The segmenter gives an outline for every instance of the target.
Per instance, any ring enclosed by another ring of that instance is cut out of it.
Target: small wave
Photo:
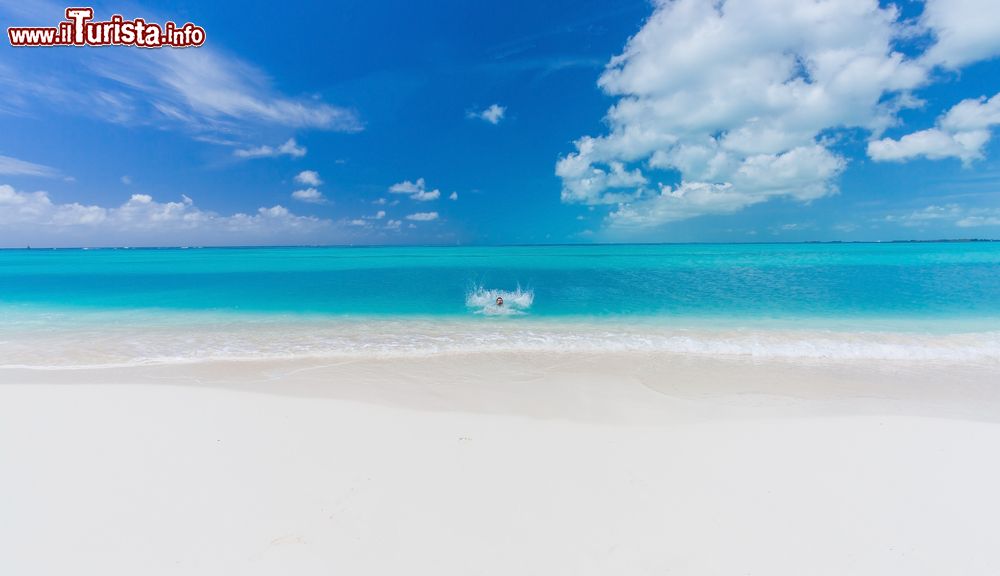
[[[301,322],[155,326],[129,325],[30,330],[0,338],[0,371],[10,368],[67,369],[191,363],[215,361],[315,358],[391,358],[483,353],[608,353],[629,352],[717,358],[735,358],[797,362],[875,362],[930,363],[1000,367],[1000,332],[940,334],[880,332],[837,332],[824,330],[694,329],[643,326],[601,322],[551,322],[547,321],[491,322],[434,319]]]
[[[513,291],[489,289],[477,285],[466,294],[466,306],[478,314],[495,315],[512,315],[525,314],[533,303],[534,295],[532,289],[524,290],[519,286]],[[496,303],[498,297],[503,298],[504,305],[499,307]]]

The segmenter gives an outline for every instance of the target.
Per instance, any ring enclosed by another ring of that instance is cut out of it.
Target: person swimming
[[[502,307],[504,304],[503,298],[500,296],[499,295],[496,299],[496,304],[498,307]]]

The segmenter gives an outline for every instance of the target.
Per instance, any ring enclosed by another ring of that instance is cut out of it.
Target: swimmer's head
[[[498,296],[496,300],[496,305],[499,306],[503,306],[503,304],[504,302],[502,297]]]

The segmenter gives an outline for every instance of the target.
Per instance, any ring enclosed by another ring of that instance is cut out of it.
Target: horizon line
[[[33,247],[29,245],[22,247],[0,247],[1,251],[60,250],[173,250],[196,249],[267,249],[290,248],[464,248],[487,247],[545,247],[568,246],[650,246],[683,245],[747,245],[842,244],[894,244],[917,243],[983,243],[1000,242],[1000,239],[986,238],[943,238],[930,240],[908,239],[876,240],[814,240],[792,241],[737,241],[733,242],[713,241],[667,242],[597,242],[513,243],[500,243],[492,244],[480,243],[458,244],[278,244],[256,245],[193,245],[103,246],[53,246]]]

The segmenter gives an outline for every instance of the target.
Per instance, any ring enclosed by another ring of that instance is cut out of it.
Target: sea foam
[[[25,367],[47,369],[202,362],[206,361],[314,358],[373,358],[419,357],[489,353],[566,353],[581,354],[635,353],[796,362],[920,362],[985,365],[1000,368],[1000,332],[934,334],[917,332],[841,331],[806,329],[721,329],[650,326],[617,322],[556,322],[531,320],[510,322],[499,316],[446,320],[431,318],[401,320],[375,319],[240,321],[226,322],[219,318],[212,322],[129,325],[125,322],[102,326],[26,327],[0,330],[0,368]],[[486,301],[489,290],[476,297]],[[524,292],[518,301],[525,307]]]

